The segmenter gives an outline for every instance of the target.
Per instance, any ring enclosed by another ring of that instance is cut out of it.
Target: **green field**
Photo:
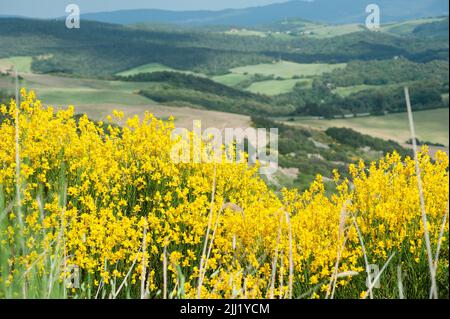
[[[31,69],[32,57],[26,56],[21,56],[17,57],[13,57],[2,59],[0,59],[0,71],[9,69],[13,66],[18,72],[23,73],[31,73]]]
[[[59,105],[78,104],[115,104],[140,105],[149,104],[150,100],[142,96],[137,94],[137,90],[147,88],[149,84],[138,82],[108,81],[89,79],[70,78],[50,75],[24,74],[20,85],[34,90],[40,99],[42,99],[47,104]]]
[[[204,76],[203,74],[195,73],[190,71],[178,70],[169,67],[162,64],[156,63],[148,63],[150,64],[146,64],[130,69],[118,73],[115,75],[122,76],[130,76],[142,73],[165,72],[163,71],[174,72],[178,72],[188,74],[193,74],[199,76]]]
[[[362,133],[386,139],[391,139],[400,143],[404,143],[411,138],[407,113],[400,113],[396,114],[390,114],[386,116],[373,116],[347,119],[319,120],[303,119],[292,122],[285,122],[291,125],[298,125],[310,127],[318,129],[326,129],[330,127],[346,127],[351,128]],[[414,113],[414,120],[417,136],[420,140],[443,144],[449,146],[449,108],[440,108],[442,109],[427,110]]]
[[[266,33],[260,31],[243,29],[230,29],[232,30],[225,31],[224,34],[240,36],[250,36],[265,37],[267,36]]]
[[[211,79],[216,82],[229,86],[234,87],[238,85],[244,81],[248,80],[252,78],[252,76],[247,74],[247,75],[235,73],[228,73],[228,74],[216,76],[213,76]]]
[[[445,18],[422,18],[424,19],[419,19],[389,24],[388,24],[381,26],[381,31],[386,32],[391,34],[402,35],[408,34],[413,32],[414,29],[418,26],[423,24],[435,22],[443,20]]]
[[[344,25],[323,25],[315,26],[310,28],[306,28],[303,32],[307,35],[317,38],[325,38],[339,36],[351,33],[363,31],[365,29],[361,25],[357,24],[346,24]]]
[[[235,68],[231,70],[233,73],[244,74],[253,74],[272,75],[286,79],[290,79],[295,76],[307,77],[316,76],[320,75],[327,72],[330,72],[337,68],[344,68],[347,64],[321,64],[317,63],[313,64],[303,64],[284,61],[268,64],[253,65],[242,67]]]
[[[342,97],[346,97],[354,93],[357,93],[361,91],[375,89],[385,87],[385,86],[374,85],[370,85],[362,84],[363,85],[359,85],[344,87],[339,87],[335,88],[332,92],[341,96]]]
[[[140,105],[148,104],[150,100],[140,95],[125,91],[119,90],[120,91],[108,90],[92,90],[76,89],[72,90],[68,89],[37,89],[36,92],[39,98],[47,103],[59,105],[96,104],[102,104],[106,103],[111,104]]]
[[[296,84],[301,82],[304,83],[305,87],[311,84],[311,81],[308,79],[301,79],[303,80],[295,79],[288,80],[272,80],[268,81],[256,82],[245,90],[255,93],[263,94],[271,96],[277,95],[290,92]]]
[[[171,68],[158,63],[149,63],[151,64],[146,64],[127,70],[118,73],[115,75],[124,76],[128,76],[135,75],[141,73],[148,73],[166,71],[173,71],[175,70]]]
[[[174,115],[176,126],[192,129],[193,120],[201,120],[204,127],[215,127],[219,128],[232,127],[249,127],[251,118],[243,115],[191,108],[159,104],[137,93],[138,90],[148,89],[153,84],[142,82],[108,81],[92,79],[72,78],[52,75],[34,74],[22,74],[23,78],[20,85],[36,92],[37,97],[45,104],[63,108],[73,104],[77,113],[85,113],[91,118],[97,120],[104,120],[115,109],[124,111],[127,118],[135,115],[142,116],[144,112],[149,111],[159,118],[167,118]],[[12,95],[14,91],[14,85],[11,77],[1,76],[0,81],[0,90],[4,89]]]
[[[399,87],[403,87],[407,86],[414,85],[414,81],[410,81],[412,82],[405,82],[389,84],[377,85],[369,85],[365,84],[343,87],[336,87],[336,88],[332,90],[332,92],[341,96],[342,97],[347,97],[352,94],[367,90],[375,91],[377,90],[393,88]],[[442,98],[444,105],[448,105],[448,94],[444,94],[443,93]]]
[[[444,105],[448,107],[449,105],[449,94],[447,93],[448,94],[443,94],[442,97]]]

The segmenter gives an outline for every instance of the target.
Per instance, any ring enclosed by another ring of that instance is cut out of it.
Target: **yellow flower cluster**
[[[358,274],[360,282],[365,282],[365,262],[361,238],[371,263],[384,263],[392,252],[399,252],[403,260],[426,261],[420,201],[414,160],[393,154],[366,167],[363,163],[350,167],[351,180],[342,180],[336,171],[337,192],[327,197],[320,175],[308,191],[284,190],[280,197],[271,191],[258,175],[258,167],[249,167],[244,163],[199,164],[173,163],[169,155],[175,142],[171,138],[173,121],[163,122],[147,112],[142,120],[136,117],[127,120],[125,126],[92,122],[85,116],[75,116],[73,106],[64,111],[42,106],[33,93],[22,90],[22,100],[19,110],[13,101],[0,109],[3,122],[0,127],[0,203],[8,216],[0,237],[2,244],[16,251],[18,238],[25,243],[19,256],[10,256],[7,269],[2,269],[10,282],[21,275],[14,271],[19,264],[28,269],[35,266],[44,274],[48,271],[41,255],[47,253],[57,253],[64,257],[64,269],[76,266],[81,272],[81,279],[93,293],[101,288],[116,297],[118,287],[125,280],[129,295],[139,291],[142,283],[147,297],[163,297],[164,291],[173,296],[211,298],[283,298],[295,296],[322,297],[330,293],[334,277],[338,288],[351,284],[353,280],[349,273]],[[423,189],[432,247],[436,248],[443,218],[448,208],[448,157],[441,152],[433,162],[424,150],[420,155]],[[15,127],[17,123],[19,128],[20,180],[16,179],[16,156]],[[448,236],[448,221],[444,226],[444,242]],[[16,185],[20,190],[20,205],[17,205]],[[119,111],[112,114],[117,119],[123,116]],[[443,257],[448,265],[448,251]],[[360,289],[352,297],[359,297]],[[63,270],[61,278],[67,275]]]

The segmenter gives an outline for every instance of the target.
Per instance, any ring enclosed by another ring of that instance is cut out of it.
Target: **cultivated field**
[[[317,38],[325,38],[339,36],[364,30],[364,27],[358,24],[347,24],[345,25],[321,25],[305,28],[304,32],[309,36]]]
[[[194,74],[198,76],[205,76],[202,74],[196,73],[188,71],[181,70],[177,70],[159,63],[149,63],[151,64],[146,64],[133,68],[118,73],[115,75],[124,76],[130,76],[142,73],[162,72],[165,71],[174,72],[178,72],[188,74]]]
[[[338,87],[333,90],[333,94],[334,92],[342,97],[346,97],[354,93],[357,93],[361,91],[374,89],[386,87],[382,85],[371,85],[361,84],[363,85],[359,85],[344,87]]]
[[[264,32],[254,30],[240,29],[233,29],[223,32],[224,34],[240,36],[250,36],[265,37],[268,35]]]
[[[392,114],[385,116],[375,116],[345,119],[323,120],[315,120],[307,119],[297,120],[293,122],[287,122],[285,124],[305,126],[320,129],[326,129],[330,127],[346,127],[351,128],[362,133],[386,139],[391,139],[401,143],[406,142],[410,137],[409,123],[406,112],[397,114]],[[427,110],[414,113],[414,119],[417,135],[420,140],[443,144],[448,147],[449,143],[449,108],[440,108],[442,109]]]
[[[198,109],[189,107],[180,107],[160,105],[156,103],[130,106],[130,105],[116,103],[102,104],[94,104],[85,103],[74,106],[77,113],[86,113],[91,119],[105,121],[115,108],[124,112],[126,118],[136,115],[142,118],[145,112],[151,112],[155,117],[167,120],[170,116],[174,116],[176,126],[193,130],[193,120],[200,120],[202,124],[202,128],[214,127],[221,130],[225,128],[243,128],[250,127],[250,117],[243,115]]]
[[[297,83],[302,83],[306,86],[311,85],[311,80],[307,79],[291,79],[287,80],[275,80],[256,82],[254,83],[245,90],[247,90],[253,93],[265,94],[270,96],[277,95],[290,92],[294,88]]]
[[[210,78],[216,82],[229,86],[233,87],[236,86],[244,81],[249,80],[253,77],[252,76],[248,74],[247,75],[235,73],[228,73],[228,74],[216,76],[212,76],[214,77]]]
[[[148,104],[149,100],[141,96],[136,94],[137,91],[146,87],[146,83],[140,83],[116,81],[107,81],[90,79],[70,78],[50,75],[28,74],[20,74],[23,78],[21,85],[26,86],[33,89],[40,98],[42,98],[50,104],[74,104],[74,105],[86,103],[94,104],[115,103],[125,103],[128,105],[139,105]]]
[[[443,20],[445,18],[424,18],[422,19],[410,20],[402,22],[386,24],[381,27],[381,31],[393,34],[401,35],[404,34],[408,34],[412,32],[418,26],[423,24],[435,22]]]
[[[74,104],[76,113],[85,113],[94,120],[104,120],[115,109],[123,110],[127,117],[137,115],[141,117],[147,111],[152,112],[156,117],[166,119],[173,115],[177,126],[192,129],[192,120],[201,120],[205,128],[210,127],[224,128],[229,127],[248,127],[250,123],[250,117],[242,115],[204,110],[187,107],[164,106],[136,93],[138,90],[148,88],[148,84],[140,82],[106,81],[91,79],[70,78],[50,75],[28,74],[21,74],[24,80],[20,84],[34,90],[38,98],[45,101],[46,105],[52,105],[62,109]],[[13,83],[11,78],[0,77],[0,89],[5,89],[13,93]]]
[[[137,74],[142,73],[147,73],[165,71],[174,71],[174,69],[158,63],[149,63],[151,64],[146,64],[130,69],[117,73],[117,75],[122,76],[128,76]]]
[[[18,72],[27,73],[31,73],[31,66],[32,58],[27,56],[22,56],[24,57],[13,57],[2,59],[0,59],[0,72],[5,71],[9,69],[13,66]]]
[[[314,64],[303,64],[284,61],[275,63],[254,65],[236,68],[230,70],[234,73],[243,74],[247,73],[252,74],[272,75],[280,78],[289,79],[295,76],[306,77],[317,76],[327,72],[331,72],[333,70],[337,68],[344,68],[347,64],[322,64],[318,63]]]

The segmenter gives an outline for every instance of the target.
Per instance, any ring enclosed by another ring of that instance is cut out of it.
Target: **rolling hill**
[[[151,9],[125,10],[84,14],[82,18],[96,21],[121,24],[148,23],[168,23],[188,25],[232,25],[251,26],[260,25],[291,18],[299,18],[328,23],[364,23],[366,16],[365,7],[372,2],[365,0],[325,0],[305,1],[297,0],[264,6],[241,9],[230,9],[218,11],[171,11]],[[380,0],[376,2],[380,6],[382,22],[400,21],[430,16],[448,15],[448,2],[444,0],[418,0],[413,2],[406,0]]]

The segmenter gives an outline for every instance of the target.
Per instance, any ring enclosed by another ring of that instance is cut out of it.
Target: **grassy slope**
[[[351,95],[352,94],[367,90],[377,90],[396,87],[401,86],[405,86],[413,84],[415,82],[403,82],[401,83],[390,84],[380,85],[373,85],[363,84],[345,87],[338,87],[334,89],[333,88],[333,93],[335,93],[341,96],[342,97],[346,97]]]
[[[233,87],[237,86],[240,83],[246,80],[247,80],[251,79],[251,75],[247,75],[235,73],[230,73],[225,75],[213,76],[211,79],[219,83]]]
[[[338,87],[332,90],[332,92],[341,96],[342,97],[347,97],[355,93],[368,90],[372,91],[385,89],[398,87],[402,87],[406,86],[413,85],[418,82],[412,81],[409,81],[405,82],[398,83],[379,85],[363,84],[344,87]],[[446,96],[445,93],[442,97],[444,103],[446,103]]]
[[[332,91],[335,93],[341,96],[342,97],[346,97],[354,93],[370,89],[376,89],[383,86],[374,85],[370,85],[362,84],[363,85],[358,85],[346,87],[338,87]]]
[[[68,89],[38,89],[37,93],[40,98],[45,101],[52,101],[53,104],[62,104],[66,105],[71,104],[102,104],[107,103],[111,104],[142,105],[148,104],[150,101],[146,98],[139,95],[124,91],[102,90],[90,90],[76,89],[72,90]]]
[[[205,75],[188,71],[178,70],[169,67],[159,63],[148,63],[150,64],[146,64],[133,68],[118,73],[115,75],[122,76],[130,76],[142,73],[162,72],[165,71],[178,72],[188,74],[194,74],[198,76],[205,76]]]
[[[174,71],[174,69],[158,63],[148,63],[150,64],[145,64],[138,67],[132,68],[118,73],[115,75],[124,76],[128,76],[137,74],[142,73],[146,73],[164,71]]]
[[[358,24],[346,24],[344,25],[328,25],[318,26],[310,28],[306,28],[305,31],[312,32],[311,37],[318,38],[325,38],[339,36],[351,33],[363,31],[363,27]]]
[[[62,105],[90,103],[88,104],[120,103],[132,105],[143,105],[151,101],[137,94],[136,90],[143,89],[147,86],[142,83],[134,83],[118,81],[107,81],[88,79],[69,78],[50,75],[24,74],[21,85],[30,89],[34,89],[40,98],[50,104]]]
[[[311,127],[319,129],[325,129],[329,127],[348,127],[360,132],[385,139],[392,139],[400,143],[406,142],[410,137],[409,124],[406,113],[400,113],[398,114],[392,114],[385,116],[375,116],[346,119],[324,120],[314,120],[308,119],[295,121],[293,124]],[[414,113],[414,118],[417,136],[421,140],[449,145],[449,108],[439,109],[422,111]]]
[[[231,70],[234,73],[243,74],[247,73],[251,74],[255,74],[272,75],[286,79],[291,78],[295,76],[301,76],[305,77],[314,76],[320,75],[326,72],[330,72],[337,68],[341,68],[345,67],[345,64],[322,64],[318,63],[308,64],[303,64],[291,62],[283,61],[278,63],[254,65],[248,66],[235,68]]]
[[[21,74],[24,79],[20,84],[30,89],[34,89],[38,97],[47,105],[53,105],[59,107],[65,107],[69,105],[74,105],[77,113],[85,113],[94,120],[104,120],[115,109],[124,111],[127,118],[135,115],[142,116],[147,110],[159,118],[167,118],[174,115],[176,126],[191,129],[193,120],[201,120],[204,128],[211,127],[223,128],[228,127],[250,127],[250,117],[243,115],[196,109],[187,107],[178,107],[162,105],[137,94],[137,90],[149,88],[149,84],[142,82],[108,81],[89,79],[71,78],[52,75]],[[10,77],[0,77],[0,88],[6,88],[12,93],[14,87]]]
[[[265,37],[267,36],[266,33],[260,31],[243,29],[233,29],[223,32],[224,34],[240,36],[252,36]]]
[[[19,56],[17,57],[12,57],[8,58],[0,59],[0,71],[9,69],[13,66],[18,72],[27,73],[31,73],[31,69],[32,57],[28,56]]]
[[[299,32],[304,36],[319,39],[330,38],[362,31],[365,29],[363,25],[359,24],[352,24],[330,25],[318,23],[310,23],[303,21],[289,21],[286,23],[281,23],[286,28],[295,33],[292,37],[297,37]],[[381,31],[394,35],[404,35],[412,33],[415,28],[421,25],[441,21],[445,18],[420,18],[422,19],[417,19],[393,23],[385,24],[381,26]],[[289,35],[285,33],[279,33],[285,37],[289,38]]]
[[[391,34],[402,35],[412,33],[415,28],[420,25],[439,21],[441,21],[445,18],[422,18],[424,19],[419,19],[406,21],[402,22],[388,24],[384,25],[381,27],[381,31],[386,32]]]
[[[335,69],[345,67],[345,64],[302,64],[284,61],[280,63],[252,65],[232,69],[230,73],[224,75],[212,76],[211,79],[219,83],[232,87],[236,87],[244,81],[251,79],[251,75],[260,74],[269,76],[271,75],[285,79],[285,81],[263,81],[253,83],[247,90],[254,93],[266,94],[271,96],[290,92],[297,82],[306,81],[292,79],[293,76],[307,77],[317,76]],[[169,71],[180,72],[188,74],[200,75],[190,72],[179,71],[157,63],[147,64],[118,73],[117,75],[126,76],[135,75],[141,73],[148,73],[164,71]]]
[[[306,84],[304,85],[308,85],[312,82],[308,79],[301,79],[303,80],[295,79],[289,79],[287,80],[274,80],[258,82],[253,83],[247,90],[253,93],[258,93],[267,95],[272,96],[290,92],[294,87],[297,83],[302,82]]]

